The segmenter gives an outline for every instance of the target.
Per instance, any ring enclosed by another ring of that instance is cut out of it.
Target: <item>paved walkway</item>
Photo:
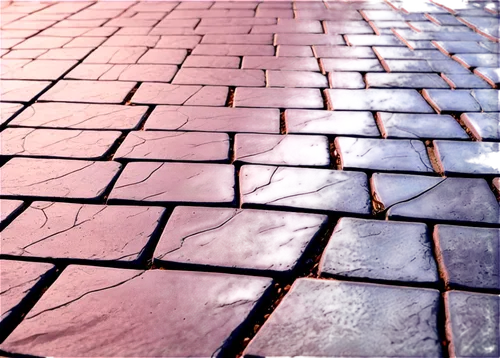
[[[1,298],[0,353],[64,357],[233,357],[242,356],[379,357],[499,356],[500,137],[499,102],[499,2],[490,0],[366,1],[228,2],[1,2],[1,11]]]

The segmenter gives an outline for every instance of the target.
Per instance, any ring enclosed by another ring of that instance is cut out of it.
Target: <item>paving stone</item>
[[[88,56],[84,61],[84,63],[90,63],[103,64],[107,63],[112,64],[135,64],[140,57],[149,50],[145,47],[99,47]]]
[[[188,56],[182,64],[183,68],[187,67],[200,68],[225,68],[238,69],[240,66],[240,58],[236,56],[206,56],[201,55],[197,56]]]
[[[279,133],[280,129],[280,114],[278,109],[261,109],[216,107],[164,106],[157,106],[147,120],[144,128],[147,130],[175,130],[225,132],[244,132],[267,133]]]
[[[65,76],[65,78],[70,79],[100,80],[117,81],[130,81],[153,82],[169,82],[173,78],[177,71],[177,66],[171,65],[147,64],[118,65],[104,64],[88,64],[82,63]]]
[[[16,215],[21,209],[23,205],[23,201],[17,200],[12,200],[0,199],[0,227],[2,227],[3,229],[5,223],[6,223]]]
[[[186,84],[190,85],[194,84],[201,85],[214,85],[247,86],[265,86],[265,79],[264,72],[260,70],[223,69],[189,68],[181,68],[172,82],[174,84]]]
[[[212,34],[213,35],[206,35],[203,37],[202,44],[236,44],[243,45],[241,44],[264,45],[273,45],[273,34],[220,34],[216,35]]]
[[[47,50],[2,50],[4,51],[2,54],[2,59],[28,59],[33,60],[40,56],[41,55],[47,52]]]
[[[496,289],[500,288],[500,264],[499,253],[500,229],[479,228],[444,225],[436,225],[434,233],[434,238],[436,245],[436,256],[439,264],[444,275],[445,284],[455,287],[462,287],[486,289]]]
[[[285,116],[288,133],[310,133],[340,135],[349,135],[373,137],[379,137],[380,135],[372,114],[369,112],[339,112],[329,111],[307,110],[299,110],[290,109],[285,111]]]
[[[325,91],[329,97],[329,101],[334,110],[353,110],[376,111],[401,112],[420,113],[433,113],[432,109],[425,101],[416,90],[408,89],[400,89],[396,90],[390,89],[376,89],[356,90],[330,89]]]
[[[437,32],[439,31],[431,32],[418,32],[411,30],[399,29],[395,29],[395,33],[401,37],[407,40],[424,40],[447,41],[481,41],[485,39],[482,36],[476,33],[472,32]]]
[[[470,356],[493,357],[498,356],[500,350],[498,341],[500,316],[499,318],[500,299],[498,295],[472,293],[455,291],[444,293],[445,300],[447,329],[447,336],[451,341],[449,348],[450,356],[465,357]]]
[[[325,21],[326,28],[328,33],[335,34],[374,34],[373,28],[365,21]]]
[[[275,51],[274,46],[270,45],[244,45],[222,44],[200,44],[193,50],[192,55],[202,55],[225,56],[243,56],[252,55],[259,56],[264,55],[273,56]]]
[[[365,79],[368,87],[373,88],[417,88],[415,89],[424,88],[451,88],[438,74],[404,73],[367,73]]]
[[[23,128],[7,128],[0,133],[1,147],[2,156],[59,157],[87,159],[103,159],[120,136],[122,132],[110,131],[94,131],[45,129]]]
[[[454,174],[484,174],[488,175],[500,174],[500,143],[476,142],[465,142],[443,141],[439,140],[434,142],[434,149],[440,169],[445,175]]]
[[[244,56],[242,62],[242,68],[247,69],[256,69],[279,70],[291,70],[314,71],[320,71],[317,60],[315,58],[291,57],[256,56]]]
[[[234,201],[234,167],[230,165],[219,164],[179,163],[160,163],[148,162],[138,163],[128,163],[111,192],[109,197],[111,201],[131,201],[152,202],[156,203],[169,202],[211,203],[215,204],[230,203]]]
[[[203,98],[202,103],[198,103],[197,105],[205,105],[221,106],[225,104],[228,90],[227,87],[210,87],[212,86],[203,87],[199,85],[176,85],[160,83],[144,83],[139,88],[132,98],[132,103],[157,104],[166,104],[179,105],[184,104],[188,105],[190,101],[195,101],[197,96],[202,96]],[[202,92],[204,88],[211,90],[207,93]]]
[[[490,85],[479,77],[472,74],[442,74],[441,76],[452,88],[457,89],[487,88],[490,89],[491,87]]]
[[[423,179],[416,176],[408,176],[408,178],[394,178],[395,175],[387,174],[375,174],[372,178],[372,185],[375,199],[385,208],[390,208],[387,214],[389,218],[415,218],[436,221],[443,221],[489,223],[499,223],[499,206],[485,179],[453,178],[427,178]]]
[[[381,57],[384,59],[409,60],[425,59],[428,60],[432,59],[435,60],[445,60],[449,58],[436,50],[412,50],[408,48],[400,47],[374,47],[374,51]]]
[[[389,20],[394,21],[398,20],[402,21],[406,19],[403,15],[393,11],[392,10],[363,10],[363,14],[364,14],[366,19],[372,20]]]
[[[222,23],[228,26],[241,25],[273,25],[277,24],[277,20],[272,18],[257,18],[251,17],[249,18],[203,18],[199,24],[201,26],[218,26]],[[225,4],[238,4],[235,2],[218,2],[213,5],[215,6],[219,5],[222,6]],[[245,1],[242,5],[247,4]]]
[[[27,296],[31,295],[36,291],[40,291],[43,283],[54,269],[54,265],[46,263],[30,262],[4,260],[0,260],[1,270],[2,291],[0,294],[2,300],[0,321],[0,325],[5,324],[12,317],[16,314],[16,310]]]
[[[328,81],[326,77],[320,73],[304,71],[277,71],[271,70],[267,72],[267,85],[270,87],[300,87],[323,88],[328,88]]]
[[[253,10],[243,9],[216,9],[212,10],[175,10],[168,14],[165,19],[181,19],[204,18],[224,18],[228,17],[241,18],[250,18],[254,17],[255,13]]]
[[[334,46],[313,46],[315,52],[318,58],[377,58],[371,48],[363,47]]]
[[[316,20],[302,20],[292,19],[280,18],[276,25],[257,25],[252,27],[251,33],[269,33],[273,34],[286,33],[323,33],[323,28],[320,22]]]
[[[276,34],[275,41],[275,45],[344,45],[345,41],[343,39],[340,35],[314,34],[285,34]]]
[[[278,45],[276,53],[277,56],[284,57],[313,57],[313,53],[312,48],[311,46],[297,45]]]
[[[380,285],[301,278],[294,283],[290,291],[247,347],[243,354],[258,356],[342,356],[346,354],[361,356],[409,357],[414,356],[441,356],[440,340],[438,333],[436,312],[439,306],[439,294],[438,290],[420,289]],[[349,332],[348,339],[345,332]]]
[[[360,73],[356,72],[329,72],[328,77],[330,85],[330,88],[356,89],[364,89],[366,86],[363,77]]]
[[[33,257],[59,259],[75,259],[105,261],[119,261],[134,262],[143,259],[144,250],[154,232],[165,209],[157,207],[142,207],[91,205],[45,202],[35,202],[2,232],[2,249],[4,254],[26,257]]]
[[[500,99],[498,90],[490,89],[475,89],[469,92],[479,104],[483,112],[500,112]]]
[[[359,169],[359,168],[372,170],[395,171],[418,172],[433,172],[432,166],[428,158],[425,145],[420,141],[410,140],[370,139],[364,138],[338,137],[335,140],[335,144],[339,157],[341,168],[348,169]]]
[[[323,255],[320,265],[321,274],[395,281],[414,282],[430,282],[437,283],[439,279],[436,264],[433,257],[431,243],[426,225],[418,223],[403,223],[347,218],[341,218],[337,224]]]
[[[323,9],[301,9],[296,11],[296,18],[301,19],[329,20],[332,21],[350,21],[354,20],[359,21],[363,20],[359,12],[352,10],[343,9],[343,11],[326,11]]]
[[[396,36],[392,35],[352,35],[348,34],[346,36],[348,43],[352,46],[405,46]]]
[[[431,67],[426,60],[385,60],[384,65],[388,72],[433,72]]]
[[[377,120],[382,133],[383,137],[388,138],[411,138],[456,139],[461,139],[468,140],[469,136],[455,119],[449,115],[423,114],[409,114],[399,113],[377,112]]]
[[[90,48],[64,48],[62,49],[53,49],[49,50],[45,53],[38,57],[39,59],[56,60],[79,60],[83,59],[87,55],[88,55],[91,50]]]
[[[64,46],[64,48],[95,48],[101,45],[108,38],[104,37],[77,37]],[[115,45],[118,46],[120,45]]]
[[[68,37],[51,37],[39,36],[35,36],[30,38],[15,46],[16,49],[48,49],[59,48],[66,44],[74,38]]]
[[[465,113],[461,115],[460,119],[467,127],[469,129],[476,140],[500,140],[500,114],[496,113]]]
[[[160,36],[145,35],[143,36],[138,35],[136,36],[124,36],[114,35],[109,38],[101,45],[104,47],[108,46],[111,47],[149,47],[147,48],[155,47],[160,40]]]
[[[184,105],[203,106],[223,106],[225,105],[229,90],[228,87],[204,86],[196,93],[190,98],[184,102]]]
[[[246,163],[286,165],[290,165],[299,166],[303,165],[314,166],[327,166],[330,162],[328,138],[323,136],[291,135],[272,135],[250,134],[237,134],[235,137],[235,160]]]
[[[8,122],[13,116],[16,113],[21,109],[23,108],[23,104],[14,103],[10,103],[0,102],[0,125],[2,125]]]
[[[323,99],[319,90],[317,89],[289,88],[254,88],[238,87],[235,91],[234,103],[236,107],[262,107],[285,108],[324,108]]]
[[[10,79],[21,80],[56,80],[78,62],[71,60],[59,60],[55,61],[51,60],[36,60],[32,61],[26,60],[2,60],[1,77],[2,81]]]
[[[63,273],[10,336],[1,346],[3,350],[38,355],[54,354],[60,356],[210,356],[226,344],[232,334],[247,317],[271,283],[271,279],[236,275],[158,270],[144,271],[70,265]],[[62,332],[74,332],[70,335],[57,333],[57,339],[25,341],[27,337],[41,337],[54,330],[46,325],[48,321],[57,323]],[[176,287],[176,290],[158,290],[157,287]],[[145,324],[131,324],[145,319]],[[75,346],[74,341],[84,342]]]
[[[481,107],[470,93],[469,91],[463,90],[452,90],[436,89],[430,90],[424,89],[422,93],[424,97],[438,113],[445,112],[477,112],[481,111]]]
[[[484,80],[494,88],[498,88],[500,84],[500,68],[491,68],[479,67],[475,69],[474,70],[474,74],[478,76]]]
[[[352,59],[322,58],[321,61],[323,69],[328,72],[348,71],[350,72],[354,71],[363,72],[385,72],[380,62],[376,59]]]
[[[196,27],[197,24],[204,26],[209,25],[205,22],[210,19],[204,19],[201,23],[199,19],[181,19],[177,20],[173,19],[165,19],[161,21],[156,25],[156,28],[161,27],[174,27],[172,28],[181,27],[192,28]],[[216,25],[220,25],[219,21]]]
[[[119,163],[113,162],[102,162],[73,160],[18,158],[13,158],[3,165],[1,182],[2,186],[2,197],[24,197],[60,198],[86,200],[97,199],[102,195],[121,167]]]
[[[282,9],[266,8],[268,9],[257,8],[257,12],[256,10],[255,15],[257,17],[271,17],[286,18],[290,18],[290,19],[294,17],[294,12],[290,9]]]
[[[83,102],[104,103],[121,103],[136,84],[133,82],[117,82],[95,81],[78,81],[60,80],[53,87],[41,96],[40,100],[49,101]]]
[[[257,204],[284,207],[364,214],[370,214],[369,196],[367,190],[366,174],[359,172],[350,172],[322,169],[313,169],[248,165],[244,165],[240,172],[240,186],[243,204]]]
[[[484,54],[458,54],[453,56],[452,58],[463,65],[463,66],[467,68],[474,67],[485,67],[498,68],[500,64],[499,61],[498,55],[496,54],[482,53]]]
[[[461,16],[460,21],[464,22],[467,26],[471,27],[482,36],[477,35],[481,38],[483,36],[492,41],[497,42],[500,40],[500,32],[498,28],[498,17],[490,16]],[[485,12],[482,12],[481,15],[486,14]],[[470,13],[470,10],[467,12]]]
[[[61,103],[36,103],[26,109],[8,124],[12,126],[30,127],[57,128],[88,129],[102,130],[104,129],[119,130],[129,130],[137,128],[144,114],[146,113],[147,107],[135,106],[102,105],[94,104]]]
[[[245,209],[176,207],[171,216],[156,248],[154,256],[157,262],[192,264],[258,270],[269,272],[289,273],[293,270],[304,251],[326,221],[326,216],[313,214],[292,213]]]
[[[227,134],[217,133],[188,132],[140,131],[133,131],[127,135],[126,139],[121,145],[114,156],[114,159],[153,160],[201,161],[223,161],[228,159],[229,147],[229,139]]]
[[[163,48],[184,49],[194,49],[201,39],[201,36],[161,36],[161,38],[158,42],[155,47],[158,48]]]
[[[462,66],[456,62],[452,60],[426,60],[427,64],[432,68],[432,72],[437,72],[447,74],[470,74],[470,72]]]

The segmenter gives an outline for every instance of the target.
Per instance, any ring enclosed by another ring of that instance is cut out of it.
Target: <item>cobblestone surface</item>
[[[0,25],[1,249],[0,258],[1,288],[0,355],[57,356],[259,357],[270,356],[498,357],[500,281],[500,129],[499,0],[450,1],[446,0],[120,1],[1,1]]]

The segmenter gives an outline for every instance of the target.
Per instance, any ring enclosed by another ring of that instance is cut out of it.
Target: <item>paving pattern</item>
[[[1,197],[1,289],[0,354],[37,356],[232,357],[312,356],[317,357],[498,357],[500,353],[500,63],[499,0],[378,0],[270,1],[119,1],[1,2]]]

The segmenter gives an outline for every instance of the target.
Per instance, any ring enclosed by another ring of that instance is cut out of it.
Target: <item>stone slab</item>
[[[473,136],[476,140],[500,140],[500,113],[465,113],[460,116],[460,118],[471,132]]]
[[[78,81],[62,80],[57,82],[54,86],[41,96],[40,100],[47,101],[77,102],[100,103],[104,103],[117,104],[122,102],[135,85],[135,83],[122,81],[118,82],[96,81]]]
[[[238,87],[235,91],[234,103],[235,107],[258,107],[281,108],[317,108],[321,109],[324,107],[323,100],[321,93],[318,89],[296,88],[260,88]]]

